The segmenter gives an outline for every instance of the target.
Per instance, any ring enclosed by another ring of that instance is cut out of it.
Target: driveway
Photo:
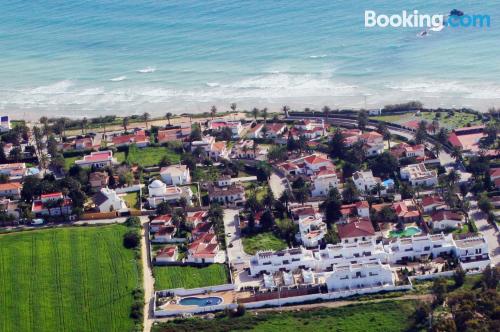
[[[494,226],[490,225],[487,221],[486,216],[480,210],[476,209],[470,209],[469,216],[474,219],[479,232],[482,233],[487,242],[490,254],[491,262],[492,260],[493,265],[498,266],[500,263],[500,248],[499,241],[500,233],[497,232]]]
[[[249,260],[250,256],[244,252],[242,243],[240,230],[239,225],[239,211],[236,209],[224,209],[224,223],[226,239],[227,251],[228,259],[230,264],[241,264]]]
[[[269,181],[269,185],[273,194],[276,199],[279,199],[286,188],[284,183],[283,178],[282,178],[274,172],[272,172]]]

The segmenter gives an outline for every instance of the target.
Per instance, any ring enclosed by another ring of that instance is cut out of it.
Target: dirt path
[[[250,311],[255,312],[278,311],[289,311],[308,310],[320,308],[336,308],[356,304],[374,303],[386,301],[395,301],[414,300],[418,300],[427,302],[431,302],[433,299],[433,295],[429,294],[422,294],[420,295],[417,294],[413,295],[404,295],[400,297],[389,298],[385,298],[362,301],[357,300],[337,301],[327,302],[308,304],[301,304],[289,306],[281,307],[277,307],[257,309],[250,309]]]
[[[147,236],[149,229],[149,223],[147,217],[142,217],[141,220],[143,227],[141,231],[141,254],[143,266],[143,282],[145,302],[144,309],[144,332],[148,332],[151,330],[152,324],[154,320],[153,312],[154,290],[154,279],[153,277],[150,257],[150,252],[148,246],[147,240]]]

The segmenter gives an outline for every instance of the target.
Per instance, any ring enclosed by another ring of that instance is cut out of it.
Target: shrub
[[[140,227],[141,223],[140,218],[135,216],[134,217],[130,217],[126,219],[125,224],[126,226],[131,227]]]
[[[135,320],[142,320],[143,316],[143,303],[140,301],[137,300],[132,304],[131,309],[130,317],[134,319]]]
[[[136,248],[139,246],[140,240],[140,236],[138,232],[133,230],[131,230],[124,234],[123,242],[123,246],[124,244],[125,248],[130,249]]]

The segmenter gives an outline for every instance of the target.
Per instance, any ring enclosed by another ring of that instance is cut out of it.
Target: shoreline
[[[369,96],[366,102],[361,98],[343,98],[348,100],[343,102],[341,97],[328,97],[304,98],[280,98],[264,100],[247,100],[243,98],[239,100],[218,100],[203,102],[194,102],[185,104],[171,103],[150,103],[135,107],[133,105],[127,106],[119,106],[113,109],[88,108],[62,105],[49,107],[26,107],[4,106],[0,107],[0,114],[8,115],[14,120],[20,120],[35,121],[44,115],[50,118],[65,117],[70,119],[95,118],[108,115],[125,116],[141,115],[145,112],[151,113],[152,118],[163,117],[168,111],[174,115],[187,114],[201,114],[209,111],[214,104],[220,112],[230,111],[229,105],[235,101],[240,112],[249,111],[255,107],[260,109],[267,108],[270,113],[281,112],[283,105],[287,105],[294,110],[302,110],[307,107],[318,111],[326,105],[333,109],[371,109],[382,108],[387,105],[419,100],[427,108],[461,109],[468,108],[485,114],[489,108],[500,105],[500,97],[496,99],[470,99],[462,98],[465,102],[459,103],[455,98],[436,98],[419,97],[404,99],[395,99],[388,101],[371,102],[376,96]]]

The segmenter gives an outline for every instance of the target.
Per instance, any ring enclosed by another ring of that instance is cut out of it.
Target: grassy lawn
[[[219,317],[212,320],[194,319],[176,320],[158,325],[153,327],[152,332],[169,332],[174,331],[178,332],[193,331],[249,331],[272,332],[277,331],[281,332],[312,331],[347,331],[351,332],[380,331],[388,332],[399,331],[413,331],[415,322],[413,316],[415,310],[416,302],[412,301],[386,301],[377,303],[359,304],[336,308],[323,308],[300,311],[268,312],[261,312],[257,315],[247,314],[242,317],[235,318]]]
[[[206,267],[178,266],[155,266],[153,271],[155,278],[155,289],[160,290],[179,288],[193,288],[225,284],[229,282],[228,277],[228,269],[226,265],[222,264],[212,264]]]
[[[128,208],[133,209],[138,209],[138,192],[130,192],[132,193],[128,193],[122,197],[126,204]]]
[[[287,248],[286,242],[280,239],[270,232],[262,233],[253,236],[247,237],[243,237],[242,239],[244,250],[247,254],[251,254],[252,255],[261,250],[281,250]]]
[[[63,228],[15,233],[0,236],[0,304],[3,312],[0,318],[0,331],[132,331],[133,321],[129,317],[131,305],[133,301],[132,291],[138,284],[138,272],[134,258],[134,251],[125,249],[122,244],[122,238],[127,228],[120,225],[98,227]]]
[[[476,119],[476,116],[472,114],[466,113],[455,112],[454,115],[449,117],[446,112],[441,112],[441,116],[438,120],[441,126],[450,129],[465,127],[469,122],[473,125],[482,123],[481,121]],[[370,117],[370,119],[379,120],[393,123],[402,124],[410,121],[415,120],[419,121],[424,120],[430,123],[435,119],[435,112],[421,112],[420,116],[416,116],[412,113],[408,113],[399,115],[385,115]]]
[[[69,170],[74,164],[75,166],[75,161],[83,158],[81,157],[83,156],[77,156],[75,157],[66,157],[64,158],[65,164],[64,166],[65,170]]]
[[[135,164],[139,164],[143,166],[151,166],[158,165],[165,155],[171,164],[176,164],[180,162],[180,155],[176,153],[170,149],[166,147],[152,147],[138,148],[134,146],[131,146],[128,153],[128,162]]]

